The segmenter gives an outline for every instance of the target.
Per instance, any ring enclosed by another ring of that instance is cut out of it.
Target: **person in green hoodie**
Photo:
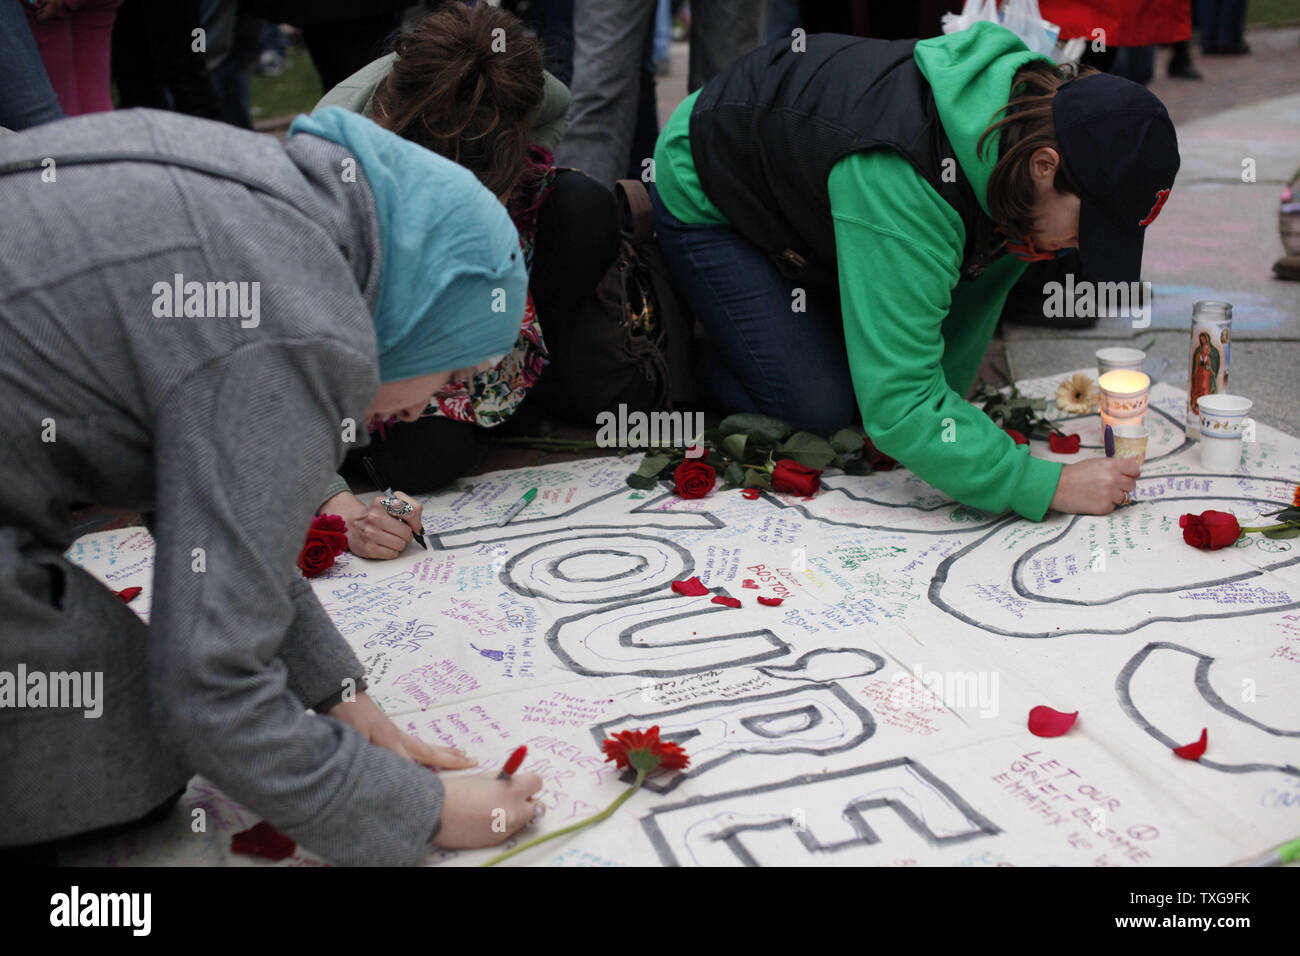
[[[1101,515],[1130,500],[1138,473],[1137,460],[1097,458],[1067,465],[1035,458],[962,397],[972,385],[1008,292],[1029,262],[1077,248],[1089,275],[1102,282],[1139,280],[1143,232],[1168,197],[1179,162],[1175,133],[1162,104],[1142,86],[1105,74],[1078,74],[1028,50],[1015,33],[983,21],[962,32],[923,41],[884,41],[825,34],[777,41],[745,57],[678,106],[657,141],[652,192],[661,247],[678,284],[716,349],[708,380],[717,402],[728,412],[756,411],[781,417],[800,427],[829,430],[860,420],[875,446],[969,507],[1041,520],[1048,509]]]

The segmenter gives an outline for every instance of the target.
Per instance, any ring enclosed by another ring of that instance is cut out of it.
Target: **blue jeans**
[[[0,0],[0,64],[4,64],[0,76],[0,127],[18,131],[62,118],[64,114],[53,88],[19,0]]]
[[[680,293],[710,338],[714,351],[707,374],[711,395],[724,413],[758,412],[782,419],[797,428],[827,432],[861,420],[847,360],[840,307],[835,295],[808,288],[803,296],[805,311],[796,311],[798,284],[784,276],[768,256],[729,225],[693,225],[683,223],[669,213],[650,184],[659,243]]]

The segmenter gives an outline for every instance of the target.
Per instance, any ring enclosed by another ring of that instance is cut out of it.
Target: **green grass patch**
[[[309,112],[323,94],[320,79],[305,48],[291,48],[289,65],[284,73],[276,77],[252,76],[251,85],[252,118],[254,122],[298,113]]]
[[[1253,26],[1282,26],[1300,23],[1300,5],[1294,0],[1248,0],[1246,22]]]

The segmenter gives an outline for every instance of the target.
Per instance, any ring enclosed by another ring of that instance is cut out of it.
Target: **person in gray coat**
[[[0,137],[0,449],[0,848],[30,847],[130,822],[168,805],[196,772],[326,859],[343,864],[417,863],[431,840],[444,847],[488,846],[530,822],[537,775],[441,777],[424,765],[463,769],[475,761],[404,735],[365,693],[363,668],[295,565],[314,510],[351,440],[364,442],[372,417],[415,417],[448,377],[508,351],[518,331],[526,280],[516,232],[496,198],[465,169],[340,108],[297,119],[287,143],[181,115],[143,110],[90,115]],[[69,511],[80,502],[140,511],[156,538],[151,619],[147,626],[108,588],[63,557],[74,538]],[[494,832],[493,808],[506,810],[505,832]]]

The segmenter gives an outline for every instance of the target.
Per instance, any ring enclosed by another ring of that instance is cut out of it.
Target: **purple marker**
[[[1115,453],[1115,443],[1113,430],[1111,424],[1106,424],[1104,428],[1104,445],[1106,457],[1114,457]]]

